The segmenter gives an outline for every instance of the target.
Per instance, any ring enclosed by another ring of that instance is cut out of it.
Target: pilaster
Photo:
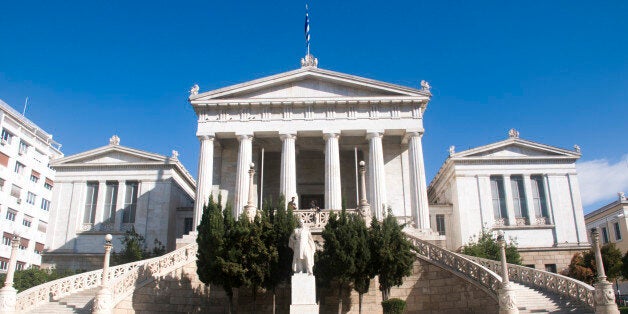
[[[106,191],[106,180],[99,180],[98,185],[97,202],[95,211],[94,216],[94,224],[92,230],[96,232],[97,225],[98,226],[103,222]]]
[[[529,175],[523,175],[524,185],[525,198],[527,206],[527,216],[529,224],[532,225],[536,224],[536,216],[537,218],[536,210],[534,207],[534,203],[532,193],[532,184],[531,179]],[[538,217],[542,217],[541,213]]]
[[[249,183],[249,176],[248,172],[252,158],[252,141],[253,135],[249,134],[239,134],[237,137],[239,144],[238,158],[236,174],[236,180],[234,198],[234,215],[237,219],[244,210],[244,207],[247,203],[248,199]]]
[[[121,227],[122,222],[124,206],[125,202],[126,190],[126,181],[124,180],[119,180],[118,183],[118,190],[116,204],[116,210],[114,226],[114,230],[118,231],[123,229]]]
[[[193,230],[195,231],[201,220],[203,210],[203,206],[207,203],[212,190],[213,170],[214,148],[214,135],[203,135],[198,137],[200,142],[200,153],[198,170],[197,187],[194,211],[194,225]]]
[[[342,198],[341,183],[340,170],[339,147],[339,132],[329,132],[324,134],[324,138],[326,142],[325,149],[325,209],[342,209]]]

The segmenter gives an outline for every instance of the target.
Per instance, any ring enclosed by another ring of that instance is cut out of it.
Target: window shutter
[[[54,183],[51,179],[47,178],[45,180],[46,183],[52,186],[54,185]]]
[[[13,239],[13,235],[12,234],[7,232],[3,232],[3,236],[11,240]]]
[[[32,176],[33,176],[39,179],[40,177],[40,173],[36,172],[38,171],[32,170]]]
[[[29,243],[29,239],[24,238],[20,238],[20,245],[24,247],[28,247]]]
[[[0,152],[0,165],[5,166],[3,167],[8,167],[9,157],[9,156],[5,154]]]
[[[44,248],[44,244],[36,242],[35,249],[35,251],[42,252],[43,252]]]

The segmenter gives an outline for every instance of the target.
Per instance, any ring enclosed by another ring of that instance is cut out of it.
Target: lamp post
[[[13,286],[13,280],[17,262],[17,252],[19,245],[20,241],[20,237],[16,234],[14,234],[11,243],[11,250],[10,259],[8,265],[7,273],[4,285],[2,289],[0,289],[0,313],[16,313],[17,294],[17,290]]]
[[[367,226],[369,226],[371,219],[370,206],[367,200],[366,195],[366,188],[365,177],[366,169],[364,160],[359,162],[360,182],[360,193],[361,195],[358,209],[360,214],[361,214],[365,221]]]
[[[105,251],[103,264],[103,268],[101,284],[100,290],[98,292],[94,301],[94,306],[93,313],[102,314],[108,314],[112,313],[113,301],[113,296],[108,286],[109,280],[108,276],[109,270],[110,255],[112,247],[112,235],[108,233],[105,237],[105,243],[104,247]]]
[[[500,252],[502,271],[502,285],[499,291],[499,314],[515,314],[519,313],[516,303],[516,299],[514,290],[509,281],[508,267],[506,258],[506,254],[505,250],[506,244],[503,231],[500,230],[497,237],[497,241],[500,248]]]
[[[255,175],[254,163],[250,162],[250,168],[248,172],[249,174],[249,188],[247,205],[244,208],[247,216],[250,221],[253,221],[257,212],[257,209],[255,205],[254,198],[254,194],[255,190],[254,185],[254,173]]]
[[[595,313],[614,314],[619,313],[617,305],[615,302],[615,294],[613,290],[612,285],[606,278],[599,242],[599,233],[596,227],[591,229],[592,249],[594,251],[597,270],[597,279],[594,285],[595,289]]]

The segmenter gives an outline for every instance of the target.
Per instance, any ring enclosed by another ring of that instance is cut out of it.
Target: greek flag
[[[310,35],[309,16],[308,7],[306,3],[305,25],[305,37],[307,50],[307,54],[309,54],[310,46]]]

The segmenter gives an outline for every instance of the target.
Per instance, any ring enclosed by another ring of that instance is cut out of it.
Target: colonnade
[[[410,206],[414,224],[418,229],[429,229],[429,214],[421,138],[422,132],[405,132],[408,142]],[[383,131],[367,131],[366,137],[369,143],[368,164],[368,178],[367,183],[369,190],[368,198],[373,213],[377,219],[382,219],[386,213],[387,196],[386,189],[386,176],[383,145],[382,144]],[[324,189],[325,209],[340,209],[342,205],[341,172],[339,141],[340,131],[328,131],[322,133],[325,141],[325,184]],[[214,147],[214,135],[209,135],[199,136],[200,144],[200,152],[194,220],[196,227],[200,222],[203,206],[207,201],[211,193],[212,187]],[[243,211],[248,199],[249,187],[249,165],[252,161],[252,146],[253,134],[236,134],[239,143],[234,198],[235,215],[239,215]],[[280,192],[289,200],[297,195],[296,160],[296,132],[279,133],[282,144],[280,176]]]

